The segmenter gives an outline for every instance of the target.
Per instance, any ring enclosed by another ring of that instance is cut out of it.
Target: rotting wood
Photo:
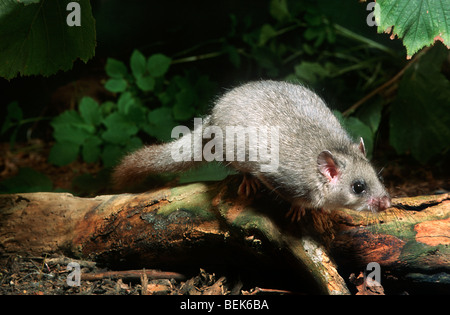
[[[200,265],[207,264],[246,263],[243,257],[252,256],[264,260],[274,256],[287,257],[292,270],[301,270],[317,287],[317,292],[329,294],[349,294],[335,262],[360,267],[370,262],[378,262],[384,270],[406,276],[423,272],[429,281],[438,273],[450,273],[450,250],[448,245],[450,226],[450,201],[448,195],[414,199],[414,206],[403,200],[393,200],[394,204],[404,208],[421,210],[404,210],[392,208],[378,215],[370,215],[349,210],[332,211],[329,215],[313,211],[302,218],[301,227],[289,222],[284,216],[289,207],[272,196],[258,196],[254,199],[235,195],[239,180],[233,177],[219,183],[198,183],[141,193],[100,196],[93,198],[80,198],[64,193],[37,193],[0,195],[0,248],[3,255],[11,254],[40,255],[44,253],[61,253],[113,265],[132,264],[126,268],[164,265],[169,269],[180,264]],[[305,233],[312,228],[313,234]]]
[[[433,270],[445,270],[450,271],[450,199],[448,194],[433,196],[421,196],[410,198],[393,199],[394,205],[399,208],[392,208],[377,215],[366,215],[348,210],[337,211],[332,213],[333,219],[336,225],[337,234],[331,245],[334,252],[351,260],[357,259],[360,264],[364,265],[370,262],[376,262],[386,269],[401,269],[406,272],[414,269],[433,274]],[[405,208],[411,209],[416,208],[421,210],[401,210]]]

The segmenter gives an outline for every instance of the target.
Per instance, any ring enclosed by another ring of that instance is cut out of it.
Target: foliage
[[[233,174],[237,174],[237,172],[230,168],[224,166],[218,162],[213,161],[197,168],[189,170],[183,173],[179,177],[179,183],[201,182],[204,181],[219,181],[224,179],[228,176]]]
[[[34,170],[30,168],[21,168],[16,176],[5,180],[0,183],[0,193],[17,193],[34,192],[53,191],[53,184],[51,180],[45,175]]]
[[[42,117],[24,118],[24,114],[17,101],[15,101],[10,103],[7,107],[7,113],[4,121],[0,130],[0,135],[5,135],[8,131],[13,130],[9,138],[11,147],[14,147],[19,130],[23,125],[42,120],[50,119],[47,117]]]
[[[441,45],[437,45],[421,58],[414,67],[409,68],[405,73],[400,83],[397,97],[392,105],[390,119],[390,142],[399,154],[410,153],[419,161],[425,163],[442,152],[449,149],[450,129],[450,82],[441,72],[441,67],[444,61],[449,55],[447,49]]]
[[[375,16],[377,23],[379,33],[383,32],[392,33],[392,36],[396,35],[402,39],[407,51],[407,55],[411,58],[417,51],[425,46],[433,44],[438,39],[448,46],[450,46],[450,7],[447,0],[416,1],[402,0],[377,0],[375,8]]]
[[[124,153],[134,150],[142,145],[141,134],[143,133],[162,141],[169,140],[172,128],[202,113],[214,89],[213,85],[204,74],[199,76],[191,74],[184,77],[177,75],[168,80],[167,76],[172,60],[163,54],[154,54],[147,58],[139,51],[135,49],[130,59],[130,69],[121,61],[111,58],[106,61],[105,71],[110,77],[105,84],[106,89],[118,95],[117,102],[107,101],[101,104],[89,97],[85,97],[81,100],[77,111],[71,110],[66,111],[52,120],[51,124],[54,129],[54,136],[56,142],[50,153],[49,161],[57,165],[65,165],[75,160],[80,153],[85,162],[95,162],[100,159],[106,167],[114,166]],[[157,108],[148,107],[147,103],[152,105]]]
[[[367,157],[370,159],[372,156],[374,145],[374,140],[376,136],[381,119],[382,106],[381,102],[373,102],[368,106],[364,108],[359,112],[357,116],[344,117],[343,114],[338,111],[334,111],[335,115],[341,123],[342,126],[346,129],[356,142],[359,140],[359,137],[363,137]]]
[[[75,59],[79,58],[85,62],[93,57],[96,38],[95,23],[89,1],[79,0],[82,27],[68,26],[66,20],[71,12],[66,9],[70,0],[56,1],[35,0],[21,1],[8,0],[0,3],[0,59],[4,61],[0,66],[0,76],[10,79],[19,75],[31,75],[40,74],[46,76],[53,74],[60,70],[70,70]],[[446,0],[419,1],[397,0],[378,0],[374,12],[379,32],[389,32],[402,38],[410,57],[423,47],[439,39],[448,46],[450,42],[450,10]],[[278,23],[293,22],[303,10],[310,11],[304,17],[308,27],[304,33],[305,39],[314,40],[313,46],[317,47],[324,41],[335,42],[335,36],[332,24],[326,24],[320,16],[310,10],[315,6],[305,1],[272,0],[268,9],[271,15]],[[288,28],[277,29],[275,25],[266,23],[261,28],[259,33],[246,34],[245,41],[252,46],[262,48],[273,38],[292,30]],[[283,61],[274,57],[269,50],[255,49],[255,58],[271,68]],[[240,57],[235,47],[229,45],[226,49],[235,65],[239,65]],[[333,7],[332,1],[319,1],[325,6]],[[144,85],[151,85],[152,80],[147,77],[149,82],[139,81]],[[344,11],[347,4],[340,2],[341,7]],[[288,47],[279,47],[278,54]],[[115,81],[123,86],[124,81]],[[309,50],[309,43],[303,48]]]
[[[23,119],[23,112],[21,108],[19,106],[17,101],[10,103],[7,107],[7,113],[1,129],[0,134],[4,134],[9,130],[13,128],[14,129],[10,137],[10,146],[13,147],[16,140],[16,138],[19,128],[22,123]]]
[[[82,27],[68,26],[66,20],[68,13],[65,9],[70,0],[56,1],[35,0],[23,1],[6,0],[0,2],[0,61],[0,75],[8,80],[15,77],[19,74],[24,75],[39,75],[48,76],[60,70],[67,70],[71,69],[74,61],[79,58],[85,62],[94,56],[96,41],[95,22],[92,14],[89,0],[78,0],[81,9]]]

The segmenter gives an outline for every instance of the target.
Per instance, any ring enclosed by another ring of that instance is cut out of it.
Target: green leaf
[[[75,124],[83,124],[84,122],[80,115],[76,111],[72,110],[66,110],[61,114],[53,119],[51,123],[52,126],[58,125]]]
[[[105,70],[108,75],[112,78],[117,79],[121,79],[125,77],[128,73],[128,71],[126,65],[121,61],[112,58],[108,58],[106,63]]]
[[[151,91],[154,89],[155,85],[156,82],[154,78],[150,76],[139,76],[138,78],[137,76],[136,82],[137,86],[143,91],[148,92],[146,91]]]
[[[148,119],[151,124],[165,123],[168,122],[173,121],[172,111],[170,108],[166,107],[161,107],[154,110],[150,111],[148,115]]]
[[[355,143],[359,143],[359,138],[362,137],[364,141],[366,152],[367,157],[370,159],[372,155],[373,149],[375,132],[371,128],[371,127],[363,122],[359,119],[353,116],[349,117],[344,117],[338,110],[333,110],[333,113],[339,121],[342,126],[349,134],[353,139]]]
[[[437,40],[442,41],[445,45],[450,46],[450,8],[448,0],[430,0],[426,1],[420,0],[413,1],[407,0],[377,0],[374,13],[378,28],[378,33],[387,32],[402,38],[407,50],[407,55],[410,57],[423,47],[433,44]]]
[[[103,142],[102,141],[99,137],[95,136],[90,136],[92,137],[87,138],[82,147],[82,151],[81,151],[83,159],[85,162],[92,163],[96,162],[99,158],[101,153],[101,149],[100,147]]]
[[[79,58],[85,62],[94,56],[96,43],[95,22],[89,0],[79,0],[80,8],[81,26],[68,26],[66,19],[70,12],[65,9],[70,0],[52,1],[11,1],[0,1],[0,61],[0,76],[10,79],[19,75],[38,75],[49,76],[60,70],[65,71],[71,69],[74,61]]]
[[[128,152],[132,152],[143,146],[142,140],[140,138],[136,137],[131,137],[129,141],[126,143],[124,151]]]
[[[143,128],[148,134],[157,138],[158,140],[167,141],[172,139],[171,136],[172,129],[178,124],[173,120],[172,109],[167,107],[163,107],[155,109],[149,112],[148,118],[150,125]]]
[[[137,126],[129,121],[126,117],[116,112],[110,115],[103,121],[107,129],[102,135],[102,138],[106,141],[115,144],[125,144],[129,140],[131,136],[137,134],[138,130]]]
[[[281,56],[279,55],[269,47],[265,46],[258,46],[253,49],[251,53],[253,57],[260,67],[267,70],[267,75],[270,77],[275,77],[279,76],[280,71],[282,64]]]
[[[117,105],[113,102],[111,101],[107,101],[103,103],[100,106],[101,115],[104,117],[108,116],[110,114],[115,110],[117,109]]]
[[[105,167],[111,167],[117,164],[120,160],[120,159],[123,155],[124,151],[122,146],[118,145],[110,144],[105,145],[105,146],[101,155],[102,160]]]
[[[138,50],[134,50],[131,56],[130,61],[130,66],[132,71],[133,77],[138,78],[144,75],[146,71],[146,59],[144,55]]]
[[[270,5],[270,12],[271,16],[275,18],[276,20],[280,22],[284,22],[290,20],[291,18],[287,2],[287,0],[271,0]]]
[[[105,88],[109,91],[114,93],[118,93],[123,92],[126,90],[127,86],[127,81],[123,79],[109,79],[105,84]]]
[[[118,109],[118,111],[120,114],[127,115],[131,106],[132,106],[135,104],[135,100],[130,92],[124,92],[126,93],[122,93],[119,98],[117,103]]]
[[[127,129],[128,127],[133,126],[126,118],[125,116],[120,113],[116,112],[114,112],[104,119],[103,122],[106,127],[111,128]]]
[[[53,184],[51,180],[45,175],[34,170],[30,168],[21,168],[16,176],[13,177],[0,182],[0,193],[7,193],[11,194],[16,193],[39,192],[49,192],[53,190]]]
[[[345,122],[345,118],[342,114],[342,113],[337,110],[332,110],[332,111],[334,115],[338,120],[342,127],[344,127]]]
[[[441,72],[441,66],[449,53],[443,45],[437,45],[420,58],[415,65],[406,71],[399,85],[398,95],[391,107],[390,124],[390,142],[399,154],[409,153],[421,163],[425,163],[437,155],[450,149],[450,82]]]
[[[49,162],[55,165],[60,166],[66,165],[76,160],[78,156],[80,145],[70,142],[57,142],[51,149],[49,155]]]
[[[130,92],[126,92],[121,94],[117,102],[118,112],[124,121],[128,124],[132,122],[135,125],[139,125],[146,122],[146,108],[142,106],[140,100],[135,98]],[[113,116],[115,120],[118,117]]]
[[[168,57],[162,54],[155,54],[151,56],[150,56],[147,61],[147,68],[149,72],[149,74],[153,77],[162,77],[168,70],[172,61],[171,58]]]
[[[270,25],[268,24],[264,24],[261,28],[260,32],[259,45],[263,46],[264,45],[272,38],[276,36],[277,34],[276,30]]]
[[[362,121],[355,117],[346,118],[344,123],[344,127],[349,133],[351,135],[355,142],[358,142],[360,137],[363,137],[366,153],[366,154],[370,159],[373,151],[374,139],[374,134],[369,126],[363,123]]]
[[[216,83],[212,81],[207,75],[201,75],[196,81],[194,87],[193,87],[196,92],[196,97],[194,105],[196,109],[196,113],[200,116],[207,112],[211,105],[211,101],[215,96],[217,91],[217,87]]]
[[[147,117],[148,109],[136,103],[134,103],[129,109],[127,114],[126,115],[127,119],[132,122],[139,127],[142,128],[142,126],[148,123],[147,121]]]
[[[81,125],[54,125],[54,131],[53,135],[55,139],[59,142],[68,142],[73,143],[79,145],[83,144],[85,140],[93,133],[89,130]]]
[[[358,118],[366,125],[370,128],[373,134],[375,134],[378,129],[379,125],[381,121],[381,114],[383,106],[382,99],[378,98],[376,101],[369,103],[358,110],[357,115]]]
[[[81,145],[85,140],[87,138],[95,132],[95,127],[89,124],[85,123],[82,119],[79,114],[72,110],[68,110],[70,111],[66,111],[52,121],[51,124],[54,129],[53,136],[58,142],[69,142],[74,144]]]
[[[179,179],[179,183],[185,183],[207,181],[220,181],[224,179],[229,175],[237,174],[237,172],[232,169],[228,168],[222,164],[217,162],[210,162],[199,167],[185,172],[180,175]]]
[[[175,120],[184,121],[188,120],[193,117],[195,112],[194,103],[196,96],[195,91],[191,88],[189,89],[184,89],[177,93],[175,98],[176,102],[173,107],[173,116]]]
[[[241,62],[241,57],[240,57],[238,49],[234,46],[230,45],[228,45],[224,47],[224,53],[225,51],[228,55],[229,60],[233,65],[237,70],[240,66]]]
[[[19,106],[17,101],[10,103],[7,108],[7,114],[3,123],[0,133],[1,134],[5,133],[7,130],[16,125],[21,121],[23,117],[23,113],[21,108]]]
[[[59,142],[70,142],[79,145],[81,145],[85,140],[87,138],[95,132],[95,127],[82,121],[81,117],[76,112],[72,111],[67,111],[62,114],[54,119],[51,124],[54,129],[53,135],[55,139]]]
[[[87,139],[93,136],[96,130],[93,124],[91,123],[97,119],[95,111],[98,110],[98,105],[87,98],[84,98],[80,104],[80,111],[87,122],[76,112],[72,110],[65,111],[59,116],[52,120],[51,124],[54,129],[53,136],[57,142],[55,144],[50,151],[49,160],[52,163],[59,166],[68,164],[77,158],[80,146],[84,144]],[[97,110],[92,110],[92,106],[96,106]]]
[[[297,78],[303,82],[313,84],[319,80],[329,75],[329,70],[324,67],[320,64],[316,62],[309,62],[303,61],[299,65],[295,66],[295,74]]]
[[[125,143],[129,140],[130,136],[125,133],[121,132],[123,130],[114,128],[108,128],[102,135],[102,139],[112,144],[120,145],[121,144]]]
[[[97,102],[93,99],[89,97],[83,97],[80,102],[79,107],[80,114],[84,121],[89,124],[94,125],[94,126],[99,124],[101,120],[101,114],[99,106]]]

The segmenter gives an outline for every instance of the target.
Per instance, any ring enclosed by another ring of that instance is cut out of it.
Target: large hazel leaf
[[[378,32],[383,32],[392,33],[391,39],[396,35],[402,39],[407,51],[408,59],[419,50],[425,46],[431,45],[437,40],[442,41],[448,48],[450,45],[450,4],[448,0],[377,0],[375,8],[375,17],[378,27]]]
[[[31,1],[3,0],[0,3],[0,75],[8,80],[19,75],[38,75],[49,76],[60,70],[65,71],[71,69],[74,61],[78,58],[86,62],[94,56],[96,42],[95,21],[92,14],[89,0],[80,0],[76,2],[80,7],[80,26],[69,26],[67,21],[68,17],[74,10],[67,10],[67,4],[74,1],[66,0],[35,0]]]

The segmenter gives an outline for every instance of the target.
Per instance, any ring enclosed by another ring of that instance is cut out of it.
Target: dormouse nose
[[[379,199],[378,207],[379,211],[382,211],[387,209],[392,206],[391,205],[390,197],[388,196],[384,196]]]

